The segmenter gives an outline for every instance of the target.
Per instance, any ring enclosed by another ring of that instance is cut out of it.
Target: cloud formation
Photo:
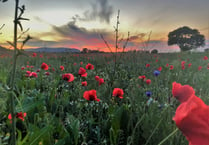
[[[95,2],[91,4],[91,8],[90,10],[86,10],[83,14],[83,16],[77,15],[76,15],[73,17],[82,21],[91,21],[99,19],[101,23],[102,22],[105,22],[109,24],[110,23],[110,19],[113,13],[113,6],[110,5],[108,0],[95,0]]]

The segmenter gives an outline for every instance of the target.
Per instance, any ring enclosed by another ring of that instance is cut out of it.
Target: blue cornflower
[[[153,94],[152,93],[151,91],[146,91],[146,96],[149,97]]]
[[[160,75],[160,71],[156,70],[152,73],[156,76]]]

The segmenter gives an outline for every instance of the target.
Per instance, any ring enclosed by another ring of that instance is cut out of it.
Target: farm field
[[[188,142],[180,130],[174,131],[178,128],[172,119],[180,102],[172,96],[172,83],[175,82],[192,86],[195,91],[195,95],[202,99],[207,104],[209,104],[209,92],[208,88],[209,76],[209,66],[208,53],[181,53],[159,54],[151,54],[135,52],[128,52],[115,54],[108,53],[90,54],[80,54],[28,53],[28,56],[21,55],[17,61],[15,81],[15,90],[13,95],[15,95],[17,138],[17,145],[105,145],[157,145],[161,143],[165,145],[187,145]],[[11,126],[11,119],[9,99],[9,89],[7,85],[9,83],[12,66],[12,55],[8,53],[1,53],[0,60],[0,144],[8,144],[10,136]],[[168,135],[174,132],[171,136]]]

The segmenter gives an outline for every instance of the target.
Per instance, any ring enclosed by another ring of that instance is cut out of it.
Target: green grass
[[[207,66],[209,60],[203,60],[203,56],[209,56],[205,53],[198,53],[188,54],[184,53],[162,54],[146,54],[129,52],[117,58],[117,65],[115,71],[114,62],[114,57],[110,54],[43,54],[44,58],[36,57],[30,57],[22,56],[18,58],[15,82],[16,112],[27,112],[26,120],[17,119],[18,139],[18,145],[38,144],[51,145],[77,145],[81,144],[96,145],[157,145],[161,143],[165,145],[187,145],[187,141],[180,131],[176,131],[176,126],[172,118],[179,103],[172,96],[172,82],[191,85],[196,90],[196,94],[209,105],[209,93],[207,88],[209,80]],[[11,60],[10,56],[0,57],[0,107],[1,111],[0,118],[0,144],[8,144],[8,139],[11,128],[11,124],[8,118],[9,112],[9,108],[7,88],[7,83],[10,78],[11,64]],[[47,77],[44,70],[38,72],[38,78],[31,78],[25,77],[26,71],[31,71],[36,72],[41,66],[43,62],[51,65],[47,71],[51,74]],[[88,101],[83,98],[84,91],[93,89],[97,90],[97,97],[102,100],[100,102]],[[80,66],[85,67],[89,63],[94,64],[95,70],[87,70],[88,76],[84,78],[79,76],[78,73]],[[113,98],[112,94],[113,88],[120,88],[124,90],[123,99]],[[72,82],[67,82],[61,79],[63,73],[72,73],[76,79]],[[144,75],[153,82],[148,85],[137,77]],[[104,79],[105,83],[99,86],[95,78],[96,75]],[[152,72],[161,66],[162,70],[159,76],[154,76]],[[145,93],[147,90],[152,92],[151,98],[147,97]],[[167,63],[174,66],[173,71],[166,67]],[[181,61],[185,61],[185,69],[181,70]],[[82,81],[87,81],[88,85],[84,86],[80,85]],[[66,68],[62,71],[59,69],[60,64]],[[202,66],[202,70],[198,71],[198,66]],[[148,62],[151,67],[144,67]],[[192,63],[190,68],[186,65]],[[27,66],[33,66],[33,68],[27,68]],[[84,65],[79,65],[81,61]],[[21,67],[26,67],[22,71]],[[52,68],[56,69],[53,72]]]

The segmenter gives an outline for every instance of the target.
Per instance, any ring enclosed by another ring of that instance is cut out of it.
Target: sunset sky
[[[188,26],[194,29],[198,29],[201,34],[205,35],[206,41],[207,39],[205,48],[209,46],[209,0],[20,0],[20,5],[25,5],[26,10],[23,16],[31,20],[22,22],[24,29],[30,28],[31,29],[27,32],[34,38],[28,42],[26,48],[45,47],[63,47],[76,48],[81,50],[85,47],[91,49],[108,51],[108,50],[100,36],[101,33],[110,45],[114,45],[115,34],[114,33],[114,28],[116,24],[117,11],[120,10],[120,20],[119,30],[120,38],[127,39],[127,34],[129,31],[131,40],[128,44],[127,49],[143,49],[144,45],[143,41],[147,39],[151,31],[151,39],[148,48],[151,49],[157,49],[160,51],[177,51],[179,50],[177,46],[167,46],[168,33],[182,26]],[[7,41],[12,41],[13,34],[14,0],[9,0],[5,3],[0,3],[0,28],[4,23],[5,25],[1,31],[0,29],[0,45],[8,47]],[[125,43],[121,40],[121,47]]]

